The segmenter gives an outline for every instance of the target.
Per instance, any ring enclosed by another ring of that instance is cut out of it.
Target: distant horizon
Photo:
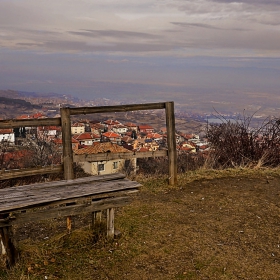
[[[130,92],[122,91],[122,88],[116,90],[121,91],[116,95],[107,95],[103,92],[100,92],[100,94],[84,96],[80,94],[71,94],[56,92],[29,91],[10,89],[0,89],[1,90],[11,90],[26,94],[32,93],[35,94],[43,94],[45,98],[49,95],[55,95],[66,96],[86,102],[93,101],[100,99],[108,100],[114,102],[118,102],[122,104],[139,103],[161,102],[174,101],[176,110],[180,112],[184,111],[190,113],[211,114],[215,115],[219,114],[240,115],[254,116],[264,118],[270,116],[279,117],[280,113],[279,103],[277,101],[280,97],[280,96],[271,94],[271,95],[260,93],[245,93],[235,92],[228,93],[227,100],[224,94],[223,97],[224,102],[220,98],[221,94],[216,93],[209,91],[205,93],[205,98],[201,97],[201,95],[194,95],[183,92],[178,92],[172,95],[172,97],[167,94],[161,95],[156,93],[156,90],[164,90],[168,93],[168,88],[162,88],[154,86],[150,88],[145,87],[146,92],[143,93],[143,86],[140,86],[134,94]],[[133,98],[137,95],[137,99]],[[154,92],[154,95],[149,93]],[[188,102],[183,101],[188,99]]]

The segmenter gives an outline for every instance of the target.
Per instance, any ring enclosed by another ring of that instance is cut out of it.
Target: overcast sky
[[[0,0],[0,89],[11,89],[29,91],[54,92],[92,98],[103,93],[107,97],[111,95],[116,99],[123,86],[127,92],[131,91],[131,95],[141,90],[148,94],[149,86],[159,87],[158,91],[165,92],[161,98],[171,100],[176,91],[203,94],[205,90],[225,92],[229,90],[248,91],[279,94],[280,83],[280,0],[167,0],[120,0],[116,1],[110,0]],[[166,91],[161,89],[166,86],[171,98],[166,98]]]

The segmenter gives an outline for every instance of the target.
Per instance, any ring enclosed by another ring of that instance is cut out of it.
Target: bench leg
[[[4,248],[5,249],[1,252],[6,254],[6,265],[9,269],[10,268],[15,264],[18,259],[19,255],[13,242],[13,234],[11,226],[7,227],[4,227],[0,228],[1,242],[1,244]]]
[[[110,237],[114,237],[114,208],[111,208],[107,209],[107,236]]]
[[[66,220],[67,228],[68,233],[70,234],[72,227],[72,217],[70,216],[68,216]]]
[[[95,226],[100,224],[101,222],[102,215],[102,211],[95,211],[97,212],[93,212],[92,215],[92,228],[96,227]]]

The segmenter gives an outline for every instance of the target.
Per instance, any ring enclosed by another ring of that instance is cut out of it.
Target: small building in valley
[[[115,173],[120,172],[124,168],[126,161],[125,159],[104,160],[100,161],[96,160],[87,160],[85,156],[85,159],[79,162],[80,165],[86,173],[93,175],[102,175]],[[131,153],[131,158],[127,161],[130,161],[130,165],[136,170],[136,158],[132,158],[133,152],[123,147],[113,143],[109,142],[105,142],[101,143],[95,143],[91,146],[85,148],[79,149],[74,151],[75,155],[83,155],[107,153],[116,153],[114,154],[123,153]]]

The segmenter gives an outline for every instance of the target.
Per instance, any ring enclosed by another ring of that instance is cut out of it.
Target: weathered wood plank
[[[115,191],[117,192],[112,192],[96,194],[83,197],[78,197],[68,198],[64,200],[59,200],[51,201],[36,206],[30,205],[32,206],[23,207],[19,209],[14,209],[17,211],[22,211],[24,212],[31,209],[43,207],[47,206],[54,207],[65,205],[71,205],[81,201],[83,201],[83,203],[90,203],[93,201],[97,201],[101,199],[105,199],[115,197],[126,196],[132,194],[133,194],[139,191],[139,188],[132,188],[134,189]],[[8,214],[14,211],[15,210],[10,210],[6,211],[1,211],[0,214]]]
[[[0,128],[2,129],[9,128],[28,127],[48,126],[61,126],[61,118],[45,118],[41,119],[28,119],[18,120],[14,119],[6,120],[1,120],[0,123]]]
[[[1,195],[5,195],[6,193],[10,194],[12,192],[16,194],[17,192],[28,191],[34,189],[38,190],[40,189],[44,189],[50,187],[61,187],[66,185],[68,186],[80,184],[84,184],[94,182],[112,181],[115,180],[120,179],[124,179],[125,175],[121,173],[113,173],[115,174],[102,175],[85,177],[69,180],[63,180],[48,182],[39,183],[14,187],[7,188],[3,189],[0,189],[0,198],[1,200]]]
[[[92,195],[92,192],[88,191],[88,192],[82,190],[81,193],[73,192],[72,193],[68,193],[65,195],[53,194],[49,194],[42,197],[35,196],[33,197],[26,197],[26,199],[22,198],[20,199],[14,198],[16,199],[9,199],[9,201],[3,205],[1,203],[0,207],[0,211],[13,211],[19,209],[27,208],[32,207],[37,207],[51,203],[58,202],[62,202],[68,200],[66,201],[70,203],[74,199],[81,197],[84,197]],[[118,192],[118,191],[117,187],[115,190],[110,190],[110,193],[113,194]],[[133,190],[137,190],[137,188],[135,187],[129,187],[129,189]],[[105,192],[109,194],[109,191]]]
[[[39,167],[33,168],[24,169],[12,170],[5,170],[0,171],[0,180],[4,180],[21,177],[31,176],[45,174],[58,173],[63,172],[63,165],[56,165],[54,166]]]
[[[157,150],[159,151],[145,152],[141,152],[121,153],[103,153],[95,154],[77,155],[73,154],[73,160],[74,162],[93,161],[105,161],[117,159],[123,159],[142,158],[157,157],[168,156],[168,151],[166,150]]]
[[[165,103],[148,103],[144,104],[129,104],[125,105],[109,106],[89,107],[73,108],[69,108],[70,112],[70,115],[91,114],[97,113],[116,112],[121,112],[134,111],[143,110],[164,109],[165,107]]]
[[[22,194],[18,194],[16,195],[12,192],[1,197],[1,189],[0,192],[0,211],[6,211],[19,209],[29,207],[34,207],[42,205],[50,202],[61,201],[75,198],[84,197],[97,194],[102,194],[118,192],[124,190],[136,190],[141,186],[138,182],[126,180],[122,179],[123,180],[119,180],[100,182],[93,184],[81,184],[57,188],[49,187],[45,189],[35,190],[37,189],[32,189],[31,191],[23,190]]]
[[[11,218],[6,221],[0,220],[0,228],[9,226],[22,224],[30,222],[36,222],[42,220],[69,216],[73,216],[83,214],[105,210],[109,208],[118,207],[122,207],[131,203],[131,198],[127,196],[123,197],[120,197],[103,199],[96,201],[91,202],[91,204],[82,204],[67,206],[59,207],[48,209],[38,209],[35,211],[28,211],[24,213],[19,212],[13,213]]]

